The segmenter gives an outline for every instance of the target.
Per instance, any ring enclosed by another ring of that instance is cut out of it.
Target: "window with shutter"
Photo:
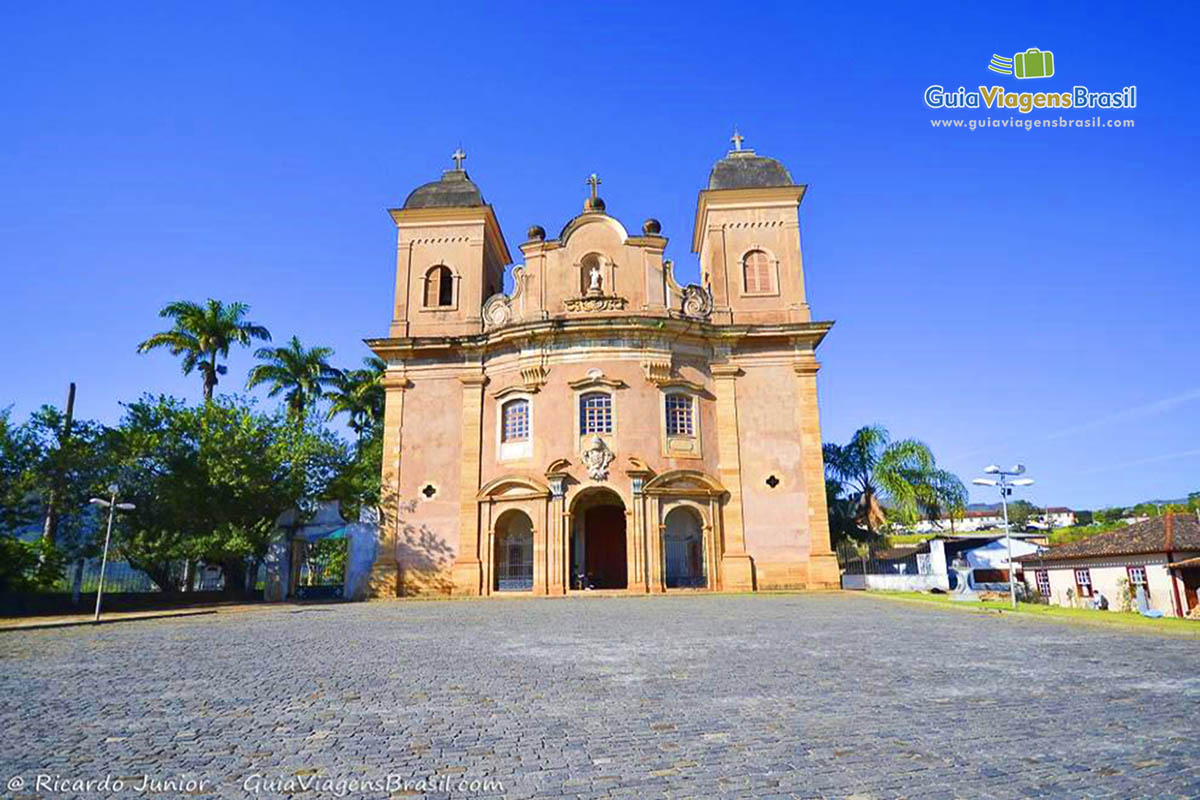
[[[750,294],[769,293],[773,291],[770,259],[766,253],[760,250],[755,250],[746,254],[743,260],[744,292]]]

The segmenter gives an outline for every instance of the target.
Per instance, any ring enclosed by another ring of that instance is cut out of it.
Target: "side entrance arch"
[[[532,521],[524,511],[514,509],[505,512],[498,518],[495,528],[493,579],[492,590],[497,592],[532,591],[534,587],[534,537]]]
[[[670,511],[665,517],[663,529],[664,581],[666,588],[704,588],[708,586],[705,565],[703,523],[697,512],[688,506],[679,506]]]

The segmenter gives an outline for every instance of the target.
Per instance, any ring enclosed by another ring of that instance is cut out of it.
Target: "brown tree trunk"
[[[58,507],[63,489],[63,481],[62,466],[61,461],[54,476],[47,500],[47,507],[42,536],[44,542],[49,545],[54,545],[57,537],[59,518]],[[76,389],[75,382],[70,382],[65,412],[63,430],[59,437],[58,452],[59,457],[68,446],[73,424],[73,411]]]
[[[208,368],[205,372],[204,379],[204,399],[206,403],[212,401],[215,386],[218,382],[216,366],[216,354],[214,353],[209,362]]]

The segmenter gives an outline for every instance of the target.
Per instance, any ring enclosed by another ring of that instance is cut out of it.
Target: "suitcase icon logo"
[[[1037,48],[1030,48],[1022,53],[1017,53],[1011,58],[993,54],[987,69],[1000,74],[1012,75],[1019,79],[1044,78],[1054,76],[1054,57],[1052,51],[1044,51]]]

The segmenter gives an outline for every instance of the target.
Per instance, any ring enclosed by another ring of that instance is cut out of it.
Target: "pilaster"
[[[477,494],[480,487],[483,391],[488,378],[481,373],[460,376],[462,387],[462,411],[461,422],[459,543],[457,557],[452,568],[453,594],[476,596],[482,592],[482,566],[480,558],[479,513]]]
[[[631,534],[627,538],[627,589],[631,592],[647,592],[650,588],[647,570],[648,550],[647,534],[648,530],[645,509],[645,496],[642,491],[645,483],[646,472],[639,470],[627,472],[631,477],[632,499],[629,520]]]
[[[568,573],[570,560],[567,551],[569,538],[566,533],[569,523],[569,515],[565,507],[566,472],[552,472],[547,475],[551,492],[547,509],[547,533],[546,562],[547,566],[546,593],[553,596],[560,596],[565,594],[569,585]]]
[[[809,588],[836,588],[841,584],[836,558],[831,549],[828,513],[824,483],[824,468],[817,396],[817,375],[820,365],[815,358],[809,358],[794,365],[798,379],[802,472],[807,495],[809,544]]]
[[[383,377],[382,385],[385,391],[385,400],[380,504],[381,510],[379,548],[369,581],[368,594],[373,597],[395,597],[401,593],[401,577],[397,556],[399,527],[401,460],[404,400],[405,392],[412,384],[402,373],[390,372]]]
[[[736,398],[736,378],[744,373],[734,364],[716,364],[711,369],[715,384],[719,468],[719,479],[730,495],[724,510],[724,532],[720,571],[720,588],[725,591],[751,591],[754,587],[754,571],[751,557],[746,553],[742,501],[739,435]]]

